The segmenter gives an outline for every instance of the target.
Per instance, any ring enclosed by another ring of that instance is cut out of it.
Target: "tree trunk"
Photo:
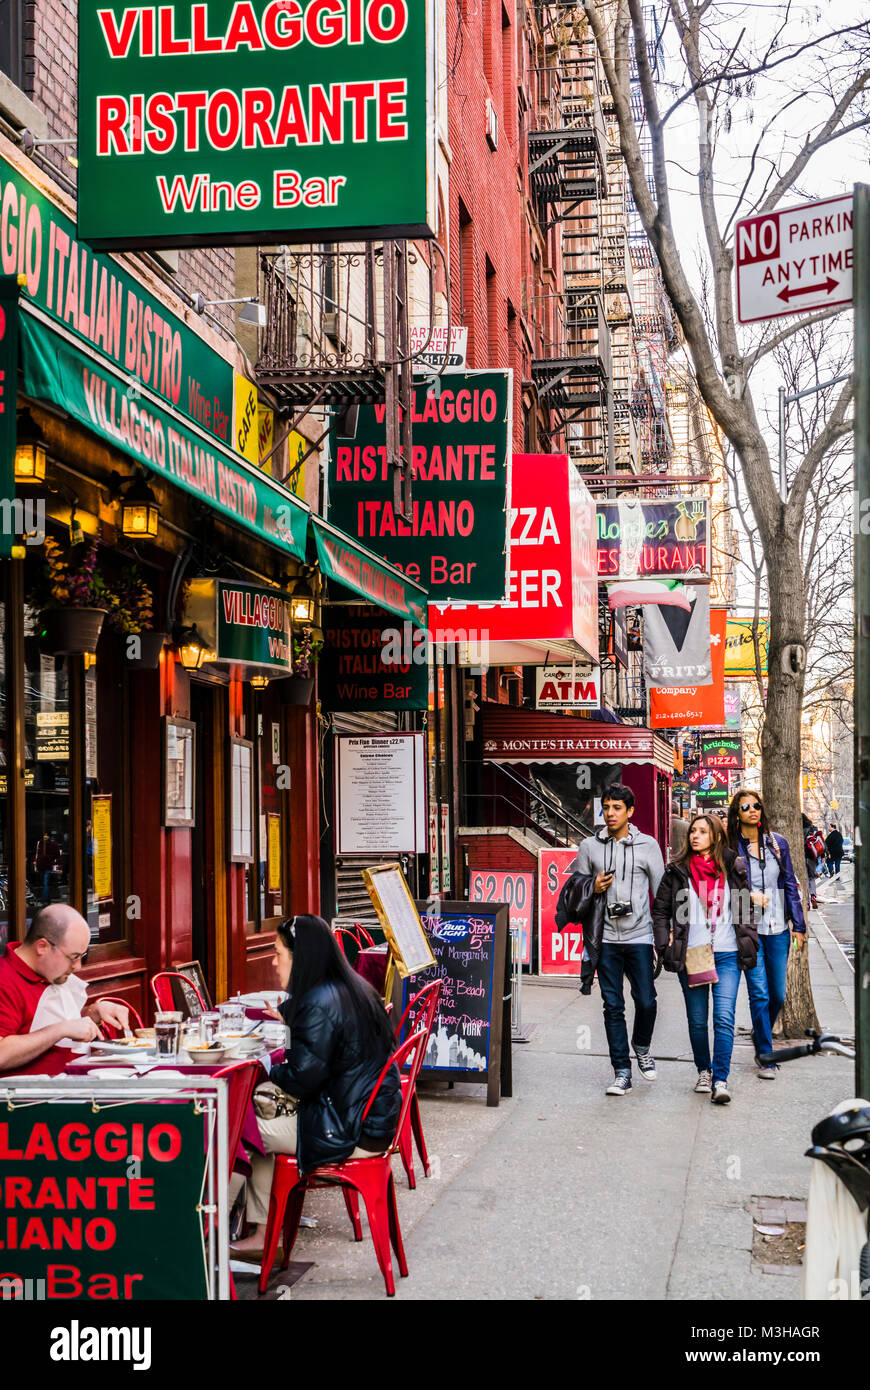
[[[765,802],[771,827],[787,838],[796,874],[807,906],[804,837],[800,815],[801,737],[801,715],[804,681],[804,672],[782,671],[782,656],[788,646],[805,643],[805,584],[798,538],[781,533],[767,555],[769,586],[770,630],[768,688],[762,737],[762,776]],[[786,1000],[780,1017],[781,1035],[787,1038],[803,1038],[808,1028],[819,1028],[812,992],[809,970],[808,942],[802,951],[789,953]]]

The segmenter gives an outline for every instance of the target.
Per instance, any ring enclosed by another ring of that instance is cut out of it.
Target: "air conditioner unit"
[[[342,322],[342,316],[337,312],[325,312],[322,317],[323,332],[340,346],[342,350],[347,346],[345,326]]]
[[[487,97],[486,104],[486,139],[491,149],[496,150],[498,146],[498,116],[494,105],[491,99]]]

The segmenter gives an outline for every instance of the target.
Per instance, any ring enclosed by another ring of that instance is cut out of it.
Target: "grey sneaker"
[[[694,1090],[697,1093],[710,1094],[712,1089],[712,1073],[708,1070],[701,1070],[698,1074],[698,1078]]]
[[[656,1063],[648,1048],[645,1049],[635,1048],[635,1055],[639,1070],[644,1079],[651,1082],[656,1080],[657,1076]]]
[[[768,1066],[760,1066],[757,1073],[758,1079],[771,1080],[776,1080],[778,1067],[775,1064]]]
[[[629,1072],[620,1071],[615,1073],[614,1081],[606,1090],[605,1094],[613,1096],[624,1096],[632,1090],[631,1077]]]
[[[718,1081],[713,1083],[711,1101],[714,1104],[728,1104],[731,1100],[731,1095],[726,1081]]]

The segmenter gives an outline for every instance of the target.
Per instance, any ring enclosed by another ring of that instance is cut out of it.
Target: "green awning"
[[[311,521],[321,572],[325,577],[342,585],[367,601],[422,629],[427,625],[427,591],[407,578],[402,572],[371,552],[340,530],[318,517],[312,516]]]
[[[170,482],[213,508],[224,520],[247,531],[286,554],[305,560],[309,511],[306,505],[251,465],[225,449],[139,387],[135,381],[79,348],[30,311],[20,315],[21,357],[24,393],[32,399],[58,405],[96,434],[165,481]]]

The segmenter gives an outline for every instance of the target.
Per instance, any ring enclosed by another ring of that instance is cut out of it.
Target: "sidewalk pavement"
[[[793,1274],[763,1274],[751,1269],[753,1222],[749,1206],[752,1197],[806,1198],[810,1162],[803,1156],[814,1123],[854,1091],[853,1071],[843,1058],[822,1057],[785,1064],[774,1083],[757,1080],[751,1046],[746,988],[740,987],[730,1106],[716,1107],[692,1090],[696,1077],[689,1048],[683,999],[676,977],[662,974],[658,980],[659,1011],[653,1047],[659,1080],[646,1084],[635,1070],[632,1094],[620,1099],[603,1095],[612,1074],[606,1050],[599,990],[581,998],[575,985],[523,982],[523,1024],[532,1041],[514,1047],[514,1096],[489,1110],[484,1087],[431,1083],[421,1094],[422,1118],[435,1173],[428,1181],[418,1170],[418,1189],[409,1192],[397,1158],[394,1170],[410,1278],[397,1280],[397,1299],[798,1299],[801,1281]],[[370,1240],[355,1244],[340,1195],[319,1191],[306,1197],[305,1214],[317,1217],[318,1228],[300,1230],[292,1262],[311,1265],[288,1293],[294,1301],[381,1298],[385,1295]],[[817,1011],[825,1030],[850,1034],[853,979],[848,962],[821,915],[813,912],[810,960]],[[276,1269],[266,1298],[287,1297],[288,1279]],[[254,1280],[241,1275],[236,1282],[240,1298],[256,1297]]]

